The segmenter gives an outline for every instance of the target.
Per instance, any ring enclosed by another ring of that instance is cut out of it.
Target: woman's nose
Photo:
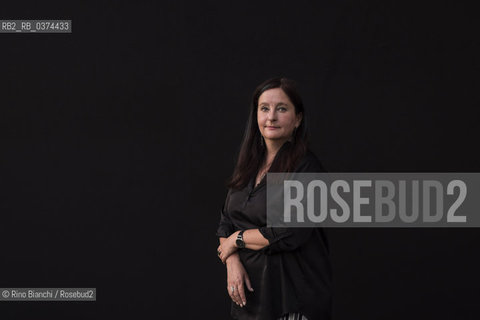
[[[275,110],[270,110],[268,113],[268,120],[272,121],[276,120],[276,114]]]

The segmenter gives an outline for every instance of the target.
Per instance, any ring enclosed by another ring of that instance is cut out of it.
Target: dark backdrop
[[[73,19],[73,34],[0,34],[0,207],[0,287],[97,287],[97,303],[64,302],[0,302],[1,319],[103,318],[151,318],[178,313],[177,319],[228,319],[229,309],[224,266],[217,260],[215,231],[226,190],[223,184],[231,173],[243,132],[251,94],[257,84],[272,76],[284,75],[297,81],[307,109],[312,149],[330,172],[478,172],[480,167],[478,149],[479,63],[478,16],[473,7],[458,2],[352,1],[277,1],[273,2],[179,1],[132,1],[39,3],[3,4],[0,13],[2,19]],[[330,240],[335,283],[334,319],[477,319],[479,315],[478,229],[327,229]]]

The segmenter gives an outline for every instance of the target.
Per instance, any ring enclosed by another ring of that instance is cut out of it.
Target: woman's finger
[[[254,290],[252,286],[248,275],[246,273],[244,278],[245,284],[246,286],[249,291],[253,292]]]
[[[225,265],[226,260],[229,256],[229,254],[223,251],[222,251],[220,255],[222,261]]]
[[[233,300],[240,306],[242,306],[242,302],[243,303],[239,293],[239,289],[237,289],[241,286],[234,285],[233,287],[233,291],[232,294],[233,294],[235,299]]]
[[[227,290],[228,294],[232,300],[233,301],[236,303],[234,299],[235,299],[233,295],[233,292],[231,290],[231,286],[227,286]]]
[[[235,286],[232,284],[227,287],[228,292],[233,302],[239,305],[239,300],[237,298],[236,293],[235,295],[236,290]]]
[[[246,298],[244,289],[244,285],[242,284],[237,287],[238,289],[238,293],[241,305],[241,307],[245,306],[246,304]]]

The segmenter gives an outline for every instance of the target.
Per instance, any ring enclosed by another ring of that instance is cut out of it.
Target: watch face
[[[244,246],[244,242],[241,240],[237,239],[236,241],[236,245],[240,248],[243,248]]]

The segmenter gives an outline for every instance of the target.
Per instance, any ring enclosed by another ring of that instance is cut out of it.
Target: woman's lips
[[[280,127],[268,126],[265,128],[272,130],[278,129]]]

